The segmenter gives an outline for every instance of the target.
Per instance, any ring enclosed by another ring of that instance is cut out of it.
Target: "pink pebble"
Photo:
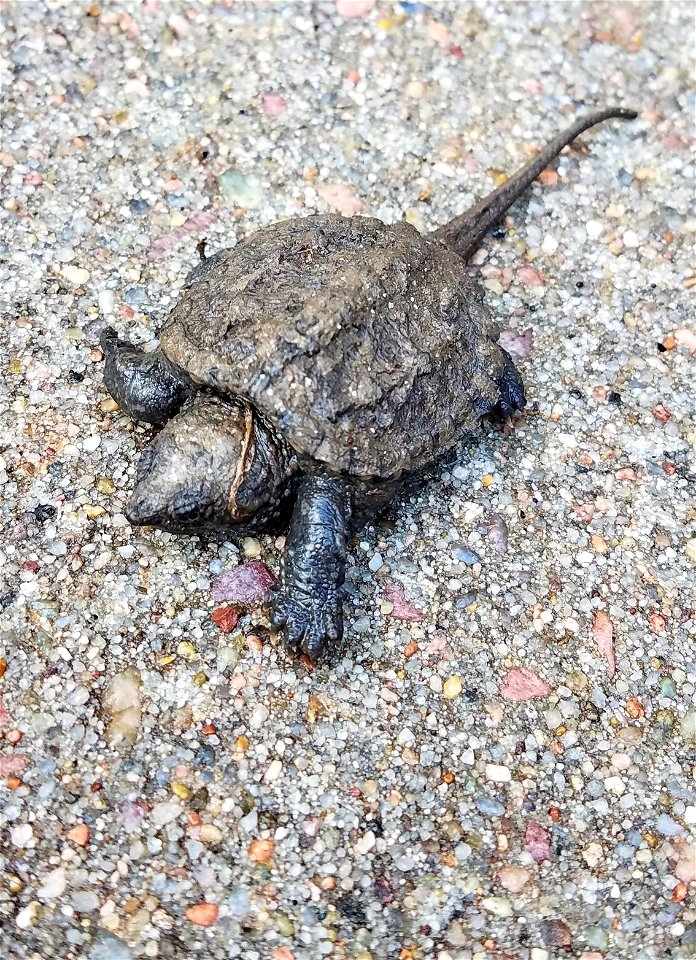
[[[248,606],[252,605],[263,599],[270,587],[276,583],[276,577],[263,561],[253,560],[233,568],[215,577],[212,583],[212,597],[215,602],[229,601]]]
[[[387,586],[384,590],[384,595],[386,599],[392,603],[393,607],[391,614],[394,618],[414,622],[425,620],[426,614],[406,600],[402,587],[394,584]]]
[[[517,273],[517,277],[520,282],[526,285],[535,286],[540,286],[545,284],[545,282],[541,275],[532,266],[524,266]]]
[[[336,0],[336,10],[338,14],[347,18],[358,18],[363,16],[369,12],[375,5],[376,0]]]
[[[272,117],[276,117],[284,113],[287,108],[287,104],[285,98],[281,95],[277,93],[267,93],[263,95],[263,110],[266,115]]]
[[[521,702],[528,700],[546,697],[551,692],[551,688],[538,674],[524,667],[514,667],[508,671],[499,684],[499,690],[502,696],[509,700]]]
[[[0,776],[6,776],[23,772],[28,765],[28,759],[23,755],[17,753],[13,753],[8,755],[0,755]]]
[[[550,843],[548,831],[535,820],[531,819],[527,822],[525,833],[525,847],[537,863],[550,859]]]

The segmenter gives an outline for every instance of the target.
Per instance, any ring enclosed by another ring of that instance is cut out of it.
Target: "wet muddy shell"
[[[387,478],[423,468],[452,445],[497,403],[505,356],[497,344],[498,330],[483,302],[482,290],[466,275],[462,259],[436,239],[423,237],[407,222],[388,226],[373,218],[330,216],[286,220],[260,231],[236,247],[214,255],[194,270],[161,333],[161,345],[166,357],[189,372],[193,379],[222,393],[248,397],[303,458],[322,462],[327,470],[358,477]]]

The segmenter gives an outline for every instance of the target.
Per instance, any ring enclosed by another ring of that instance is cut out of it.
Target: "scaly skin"
[[[343,630],[342,605],[348,530],[351,516],[351,495],[344,480],[321,476],[307,476],[301,482],[287,537],[282,566],[280,583],[272,589],[269,599],[272,626],[285,631],[285,643],[292,652],[304,652],[314,661],[328,644],[334,644],[341,639]]]

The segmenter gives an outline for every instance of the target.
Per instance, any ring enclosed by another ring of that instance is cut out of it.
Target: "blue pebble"
[[[505,810],[505,806],[499,801],[489,797],[481,796],[482,797],[477,797],[475,801],[477,809],[485,816],[494,817],[500,817],[504,815]]]
[[[480,557],[474,552],[466,548],[458,547],[454,547],[452,551],[453,556],[456,561],[461,562],[469,566],[480,562]]]
[[[195,756],[195,763],[199,766],[210,766],[214,764],[216,759],[216,754],[214,749],[208,745],[203,745],[198,750]]]
[[[404,13],[411,14],[422,12],[429,9],[429,5],[421,2],[406,2],[402,0],[400,6]]]
[[[141,286],[137,286],[129,289],[124,293],[123,299],[130,305],[136,305],[144,303],[147,299],[147,293],[145,287]]]
[[[148,202],[139,198],[135,198],[130,201],[129,205],[131,212],[137,215],[144,215],[149,213],[150,207]]]

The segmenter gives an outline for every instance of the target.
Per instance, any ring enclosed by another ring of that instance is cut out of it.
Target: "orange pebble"
[[[251,842],[248,848],[248,854],[251,861],[253,862],[270,866],[273,856],[275,848],[274,840],[260,839]]]
[[[202,902],[187,909],[185,915],[187,920],[196,925],[204,927],[211,927],[217,922],[219,914],[219,907],[212,903]]]
[[[673,888],[672,895],[672,900],[675,902],[682,902],[686,898],[687,894],[687,884],[682,881]]]
[[[86,846],[89,840],[90,832],[88,827],[83,823],[79,823],[68,832],[67,835],[68,839],[72,841],[78,845],[83,847]]]
[[[16,729],[14,729],[7,732],[6,736],[6,740],[13,746],[19,743],[22,738],[22,732]]]

